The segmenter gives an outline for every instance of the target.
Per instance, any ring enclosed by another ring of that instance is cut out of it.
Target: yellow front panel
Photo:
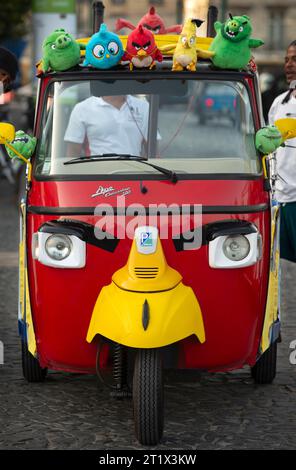
[[[136,348],[155,348],[165,346],[181,340],[193,334],[197,336],[202,344],[205,340],[205,334],[201,311],[197,300],[191,288],[185,286],[181,283],[175,288],[165,292],[150,293],[128,292],[119,288],[113,283],[103,288],[97,300],[93,313],[86,340],[90,343],[97,334],[101,335],[125,346]],[[143,305],[146,299],[149,305],[149,325],[145,332],[142,321]]]

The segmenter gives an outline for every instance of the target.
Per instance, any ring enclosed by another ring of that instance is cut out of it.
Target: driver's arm
[[[78,143],[70,142],[67,143],[66,152],[66,156],[71,158],[80,157],[82,154],[82,144]]]

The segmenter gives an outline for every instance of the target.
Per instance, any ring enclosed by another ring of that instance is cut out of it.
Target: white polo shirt
[[[278,201],[283,203],[296,201],[296,138],[286,140],[287,147],[279,147],[276,152],[276,168],[278,176],[275,186],[276,190],[275,193],[275,197]],[[269,121],[269,124],[273,124],[278,119],[290,117],[291,118],[296,118],[296,98],[292,95],[288,103],[282,104],[282,102],[287,93],[288,92],[284,92],[275,99],[270,109],[268,117]]]
[[[140,155],[143,139],[147,140],[149,112],[149,103],[145,100],[128,95],[125,102],[119,109],[103,100],[102,98],[92,96],[76,105],[72,111],[66,132],[64,138],[65,141],[82,144],[87,139],[89,144],[91,155],[96,155],[106,153],[122,153],[126,154]]]

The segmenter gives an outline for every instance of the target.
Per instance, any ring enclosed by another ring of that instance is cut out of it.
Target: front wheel
[[[22,363],[23,375],[25,379],[29,382],[43,382],[47,374],[47,369],[41,367],[38,361],[29,351],[26,343],[22,340]]]
[[[273,379],[275,378],[276,372],[277,350],[277,342],[273,342],[270,346],[262,355],[251,369],[251,374],[256,384],[268,384],[272,383]]]
[[[140,443],[144,445],[156,445],[161,439],[163,431],[164,414],[163,381],[163,369],[160,350],[156,349],[139,349],[136,354],[133,381],[133,404],[136,436]]]

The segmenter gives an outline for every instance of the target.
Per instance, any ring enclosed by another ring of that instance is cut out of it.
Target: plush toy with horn
[[[31,157],[35,150],[37,139],[27,134],[24,131],[20,130],[15,133],[14,140],[10,142],[10,146],[5,146],[7,152],[10,158],[19,160],[19,161],[23,162],[13,150],[14,149],[19,153],[26,159],[28,159]]]
[[[217,33],[210,46],[209,50],[215,53],[212,60],[214,65],[217,67],[225,69],[241,69],[246,67],[251,58],[251,48],[257,48],[265,43],[259,39],[251,39],[252,28],[250,19],[247,15],[239,16],[233,16],[229,13],[229,19],[225,23],[215,22],[214,26],[216,33]]]

